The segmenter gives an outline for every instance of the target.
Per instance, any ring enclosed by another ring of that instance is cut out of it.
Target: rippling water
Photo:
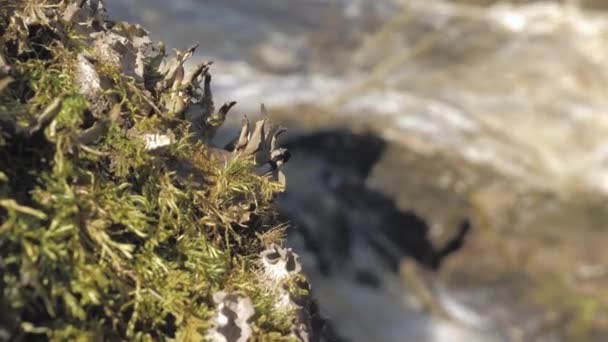
[[[373,128],[417,157],[413,160],[388,162],[397,171],[405,165],[411,169],[411,180],[398,179],[387,170],[383,186],[402,198],[403,203],[441,216],[436,203],[452,196],[443,189],[461,186],[453,179],[470,173],[471,190],[465,195],[483,203],[493,224],[499,216],[504,227],[517,227],[522,237],[515,244],[516,252],[506,251],[512,263],[525,251],[530,254],[533,275],[556,264],[555,273],[573,274],[582,267],[598,270],[602,283],[580,283],[599,288],[608,284],[608,271],[601,268],[608,255],[585,247],[594,241],[603,241],[608,220],[602,207],[608,188],[608,15],[592,8],[607,8],[605,1],[520,1],[515,5],[480,0],[452,2],[417,0],[204,0],[106,0],[113,18],[140,22],[169,47],[183,49],[199,41],[198,58],[216,60],[213,73],[217,102],[232,99],[240,100],[236,114],[253,111],[260,102],[289,111],[302,103],[313,110],[294,111],[294,121],[356,121]],[[558,285],[576,293],[575,308],[563,316],[588,314],[587,301],[579,302],[578,281],[569,278]],[[577,336],[579,320],[565,317],[564,336]],[[552,253],[549,241],[564,241],[557,247],[569,258],[566,262]],[[549,324],[539,317],[537,326],[561,324],[560,312]],[[458,175],[444,173],[450,168],[470,170]],[[446,165],[437,162],[437,154],[451,160]],[[538,233],[536,237],[523,236],[532,227]],[[403,159],[406,152],[393,152],[395,160]],[[500,238],[500,248],[509,249],[510,244]],[[602,236],[584,233],[601,229]],[[484,250],[478,245],[471,258]],[[551,288],[541,286],[543,297]],[[594,321],[579,323],[595,325],[602,315]],[[427,183],[441,190],[429,191]],[[528,281],[550,282],[532,277]],[[474,260],[481,270],[483,260]],[[555,335],[540,335],[550,341]],[[517,316],[505,320],[518,323]],[[519,330],[530,322],[519,322]],[[432,171],[425,167],[432,160]],[[415,202],[407,196],[417,194]]]

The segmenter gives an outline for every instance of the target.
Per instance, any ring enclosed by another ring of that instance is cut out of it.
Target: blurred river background
[[[139,23],[150,30],[152,38],[164,41],[168,48],[186,49],[194,42],[201,43],[194,61],[211,60],[215,103],[238,99],[239,103],[230,114],[235,126],[243,114],[254,116],[263,101],[278,120],[286,122],[292,133],[332,127],[347,127],[357,130],[373,130],[391,144],[369,182],[397,200],[402,208],[416,210],[432,223],[432,237],[439,241],[453,233],[449,230],[465,214],[473,219],[474,230],[463,250],[448,260],[438,276],[453,296],[489,319],[512,341],[607,341],[608,335],[608,212],[605,208],[608,191],[608,1],[548,1],[312,0],[106,0],[111,18]]]

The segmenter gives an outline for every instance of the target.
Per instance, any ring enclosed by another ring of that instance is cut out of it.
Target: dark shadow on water
[[[374,336],[384,336],[391,341],[398,341],[389,336],[399,329],[415,331],[416,341],[430,341],[431,329],[439,329],[433,316],[399,304],[399,298],[395,297],[390,305],[382,302],[390,298],[385,281],[388,273],[397,278],[404,259],[413,259],[424,268],[436,270],[443,259],[461,247],[470,227],[468,221],[463,222],[455,235],[440,248],[435,246],[429,236],[429,226],[424,218],[411,211],[399,209],[390,197],[369,187],[365,181],[386,149],[386,141],[371,133],[354,133],[345,129],[314,132],[290,139],[283,145],[290,149],[293,157],[286,171],[288,183],[286,194],[279,201],[282,215],[294,225],[289,238],[297,252],[308,255],[309,265],[304,265],[312,284],[313,292],[319,294],[319,305],[335,315],[343,312],[339,309],[343,302],[349,302],[354,311],[360,310],[379,317],[392,318],[381,322],[371,320],[357,323],[357,316],[347,317],[340,316],[329,318],[343,330],[354,324],[386,324],[387,334]],[[327,293],[340,282],[346,288],[354,288],[336,295],[343,298],[327,298]]]

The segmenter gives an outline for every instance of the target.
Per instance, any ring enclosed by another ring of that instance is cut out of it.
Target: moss
[[[14,81],[0,95],[1,128],[0,153],[0,278],[0,327],[16,339],[27,340],[38,337],[50,340],[138,340],[195,339],[204,335],[214,311],[212,293],[220,289],[240,291],[250,296],[256,309],[253,323],[259,340],[274,340],[288,336],[292,313],[277,309],[272,297],[258,285],[256,264],[251,261],[267,243],[279,241],[284,228],[275,216],[272,201],[283,187],[266,176],[256,175],[254,158],[243,156],[235,158],[226,164],[211,156],[209,146],[193,139],[189,123],[169,114],[161,100],[167,94],[155,94],[116,67],[103,62],[96,63],[96,72],[112,84],[102,95],[116,105],[103,107],[102,116],[92,112],[91,106],[99,104],[81,93],[75,74],[78,53],[92,53],[84,44],[87,39],[70,25],[57,20],[68,4],[54,1],[33,1],[0,8],[0,20],[7,22],[10,16],[41,15],[37,23],[27,26],[29,33],[11,23],[1,39],[0,52],[8,61]],[[152,132],[171,132],[176,141],[166,149],[150,151],[141,136]],[[43,112],[59,98],[61,106],[51,119],[45,118]],[[81,137],[92,128],[99,128],[97,136],[85,145]]]

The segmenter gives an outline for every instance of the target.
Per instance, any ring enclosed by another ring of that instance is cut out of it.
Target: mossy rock
[[[195,48],[176,52],[172,59],[165,59],[164,45],[151,43],[142,27],[108,20],[101,1],[0,1],[0,275],[0,340],[202,340],[213,324],[216,307],[212,295],[222,290],[250,297],[255,311],[250,320],[254,340],[290,339],[294,312],[274,306],[273,294],[259,280],[259,254],[265,247],[282,239],[285,226],[277,219],[272,200],[283,190],[278,169],[289,155],[276,147],[276,137],[283,131],[264,120],[251,129],[245,121],[240,137],[224,150],[212,145],[213,136],[234,103],[228,103],[216,111],[211,97],[209,63],[202,63],[188,72],[182,67]]]

